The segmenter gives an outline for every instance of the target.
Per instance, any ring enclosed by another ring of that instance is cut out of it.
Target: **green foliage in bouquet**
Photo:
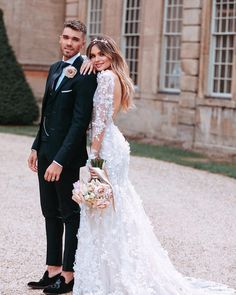
[[[96,167],[102,169],[103,167],[104,162],[105,164],[105,160],[100,158],[96,158],[91,160],[91,165],[92,167]]]
[[[26,125],[30,124],[38,118],[38,108],[33,94],[31,89],[28,84],[25,78],[24,73],[20,65],[17,61],[14,52],[9,44],[4,23],[2,10],[0,8],[0,124],[9,125]]]

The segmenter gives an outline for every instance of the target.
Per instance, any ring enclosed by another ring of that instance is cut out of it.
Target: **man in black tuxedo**
[[[38,173],[41,206],[46,226],[47,254],[46,261],[47,269],[42,278],[37,282],[31,282],[27,285],[33,289],[44,289],[44,294],[63,294],[71,291],[73,287],[73,266],[76,248],[77,248],[77,233],[79,225],[80,211],[79,207],[72,199],[72,195],[73,183],[79,179],[79,168],[85,165],[87,159],[86,140],[86,132],[91,118],[93,102],[93,96],[97,86],[96,77],[94,74],[88,75],[80,75],[80,68],[83,62],[80,52],[85,43],[86,28],[84,24],[79,21],[70,21],[65,23],[63,32],[60,38],[60,45],[63,56],[63,60],[52,65],[49,72],[42,107],[42,116],[38,133],[32,146],[32,150],[28,160],[28,164],[31,170]],[[64,252],[63,251],[63,233],[65,227]]]

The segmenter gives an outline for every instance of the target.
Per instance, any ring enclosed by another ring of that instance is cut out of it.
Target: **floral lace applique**
[[[98,73],[97,79],[98,85],[96,91],[94,95],[94,105],[93,109],[92,128],[92,139],[97,138],[98,140],[99,135],[103,132],[109,122],[112,122],[113,108],[113,103],[114,81],[114,74],[110,71],[105,71]]]
[[[92,123],[93,138],[98,138],[103,132],[103,137],[99,154],[106,162],[106,167],[113,190],[116,211],[111,206],[101,211],[91,209],[86,206],[81,206],[80,228],[78,234],[78,247],[74,266],[75,274],[75,281],[73,295],[227,295],[231,295],[235,292],[220,284],[185,278],[175,269],[169,258],[167,253],[162,247],[154,234],[151,224],[144,211],[140,197],[133,187],[128,179],[129,162],[130,156],[129,145],[120,131],[114,124],[112,119],[113,111],[114,74],[110,71],[105,71],[98,74],[98,86],[94,96],[94,111]]]

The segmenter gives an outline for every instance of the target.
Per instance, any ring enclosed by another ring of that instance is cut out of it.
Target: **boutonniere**
[[[64,69],[64,73],[67,78],[72,78],[76,75],[77,71],[78,70],[74,67],[70,65],[71,66],[69,66]]]

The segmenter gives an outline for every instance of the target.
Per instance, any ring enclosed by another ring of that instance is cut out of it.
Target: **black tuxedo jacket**
[[[63,166],[79,167],[85,164],[87,158],[86,141],[86,132],[91,119],[93,103],[93,96],[97,86],[96,75],[92,74],[88,75],[81,75],[79,71],[83,61],[82,57],[80,55],[73,64],[77,71],[76,75],[72,78],[64,77],[57,90],[51,93],[52,76],[56,71],[60,62],[58,62],[52,65],[49,72],[44,95],[42,107],[42,113],[40,125],[38,133],[33,143],[32,148],[38,151],[40,149],[42,128],[43,128],[43,119],[45,114],[45,108],[50,96],[50,103],[53,103],[49,127],[50,135],[47,141],[47,156],[50,162],[54,160]]]

